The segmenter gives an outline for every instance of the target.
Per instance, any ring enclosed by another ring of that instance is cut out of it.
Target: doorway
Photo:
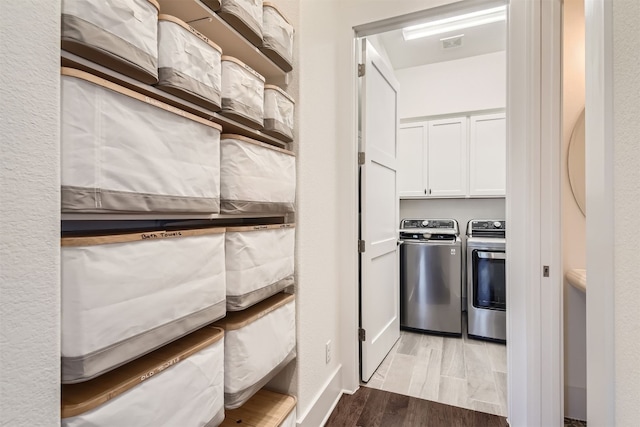
[[[494,3],[464,8],[440,15],[435,12],[422,22],[398,23],[395,29],[369,33],[357,39],[357,52],[363,52],[359,62],[367,65],[360,70],[366,83],[370,54],[388,68],[399,83],[396,109],[396,149],[397,193],[393,201],[377,201],[396,204],[383,209],[391,216],[396,211],[395,234],[401,219],[410,218],[424,220],[453,219],[456,223],[462,248],[465,247],[467,225],[471,219],[479,219],[504,222],[506,215],[506,55],[506,5]],[[371,189],[364,179],[360,183],[360,239],[367,246],[361,256],[360,299],[361,379],[366,386],[499,415],[507,414],[507,359],[505,343],[496,343],[493,336],[470,338],[466,331],[468,290],[464,249],[460,261],[457,291],[446,298],[457,298],[462,327],[458,338],[409,328],[397,332],[397,339],[371,342],[381,336],[366,316],[372,309],[368,290],[372,275],[367,263],[372,255],[365,250],[380,237],[382,230],[374,230],[366,222],[369,206],[364,200],[379,188]],[[360,151],[369,160],[367,113],[373,106],[365,83],[360,82]],[[378,312],[401,315],[398,297],[375,301]],[[399,291],[397,260],[393,288]],[[369,163],[360,166],[360,177],[366,176]],[[378,274],[372,276],[390,285],[393,281]],[[388,316],[383,323],[387,328],[395,322]]]

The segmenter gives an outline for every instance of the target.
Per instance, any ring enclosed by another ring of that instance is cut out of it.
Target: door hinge
[[[358,77],[363,77],[365,74],[365,64],[358,64]]]
[[[358,164],[360,165],[364,165],[365,163],[365,153],[363,152],[358,152]]]
[[[365,251],[365,241],[363,240],[358,240],[358,249],[359,253],[364,253]]]
[[[549,277],[550,275],[549,266],[545,265],[543,267],[543,277]]]
[[[365,329],[361,328],[359,328],[358,331],[358,336],[360,341],[362,342],[366,341],[366,333]]]

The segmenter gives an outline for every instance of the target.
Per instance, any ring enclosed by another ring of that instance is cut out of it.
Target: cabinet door
[[[421,124],[405,124],[400,126],[398,137],[398,169],[397,173],[398,183],[399,197],[407,197],[424,196],[426,193],[426,176],[424,167],[425,159],[425,125]]]
[[[504,196],[506,192],[506,122],[504,113],[470,117],[470,196]]]
[[[452,196],[467,196],[467,117],[438,120],[428,122],[428,150],[427,154],[428,160],[428,195],[433,197]]]

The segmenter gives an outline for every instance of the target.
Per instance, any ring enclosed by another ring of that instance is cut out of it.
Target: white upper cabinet
[[[469,130],[469,170],[470,174],[469,185],[469,196],[504,196],[506,192],[506,122],[504,113],[478,116],[471,116]]]
[[[400,125],[398,139],[398,189],[400,198],[481,197],[504,197],[506,193],[506,126],[505,113],[475,115],[404,124]]]
[[[429,121],[428,126],[427,144],[428,148],[427,156],[428,160],[428,182],[427,195],[434,197],[456,196],[464,198],[467,194],[467,117],[457,117],[448,119]]]
[[[398,169],[397,173],[399,197],[416,197],[425,196],[427,187],[425,166],[426,158],[426,148],[425,144],[426,130],[425,123],[401,124],[398,133],[398,154],[397,152]]]

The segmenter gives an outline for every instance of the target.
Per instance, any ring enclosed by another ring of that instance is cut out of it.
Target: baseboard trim
[[[326,422],[337,404],[343,392],[341,385],[341,375],[342,365],[339,365],[331,375],[317,394],[309,407],[304,413],[298,417],[297,424],[298,427],[316,427],[323,426]]]

